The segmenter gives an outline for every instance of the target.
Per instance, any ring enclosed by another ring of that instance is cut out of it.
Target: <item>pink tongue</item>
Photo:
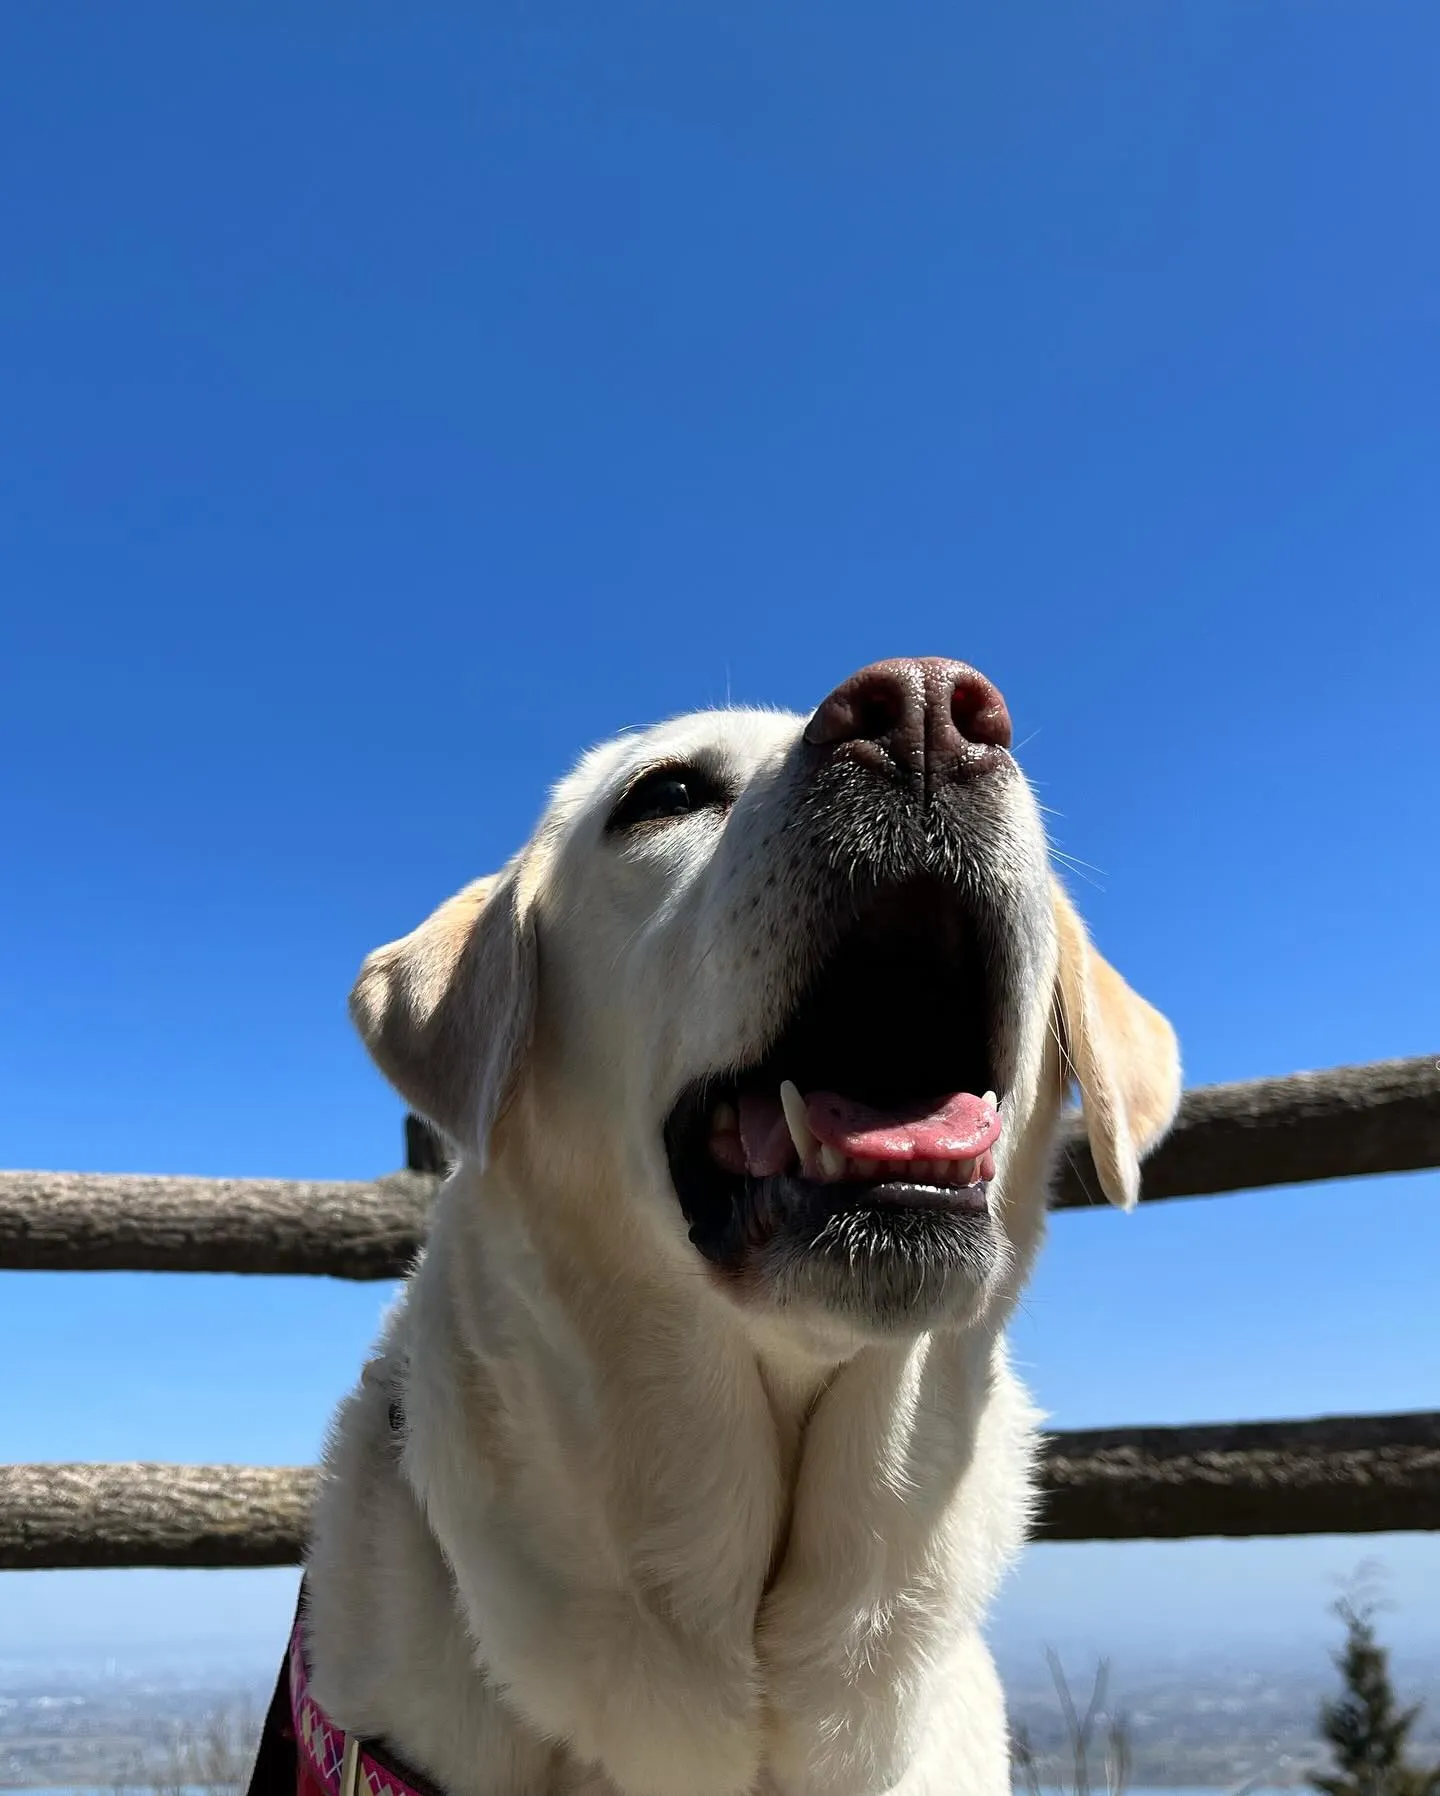
[[[830,1092],[813,1092],[806,1096],[806,1117],[813,1134],[849,1157],[884,1160],[976,1158],[993,1145],[1002,1132],[999,1112],[981,1098],[967,1093],[955,1093],[933,1106],[895,1111],[877,1109]]]
[[[816,1091],[805,1098],[808,1125],[819,1141],[830,1145],[849,1158],[900,1161],[914,1159],[975,1160],[995,1143],[1001,1132],[1001,1117],[993,1107],[974,1095],[959,1092],[932,1106],[895,1111],[878,1109],[833,1093]],[[753,1092],[740,1095],[738,1106],[740,1133],[746,1171],[757,1178],[787,1172],[797,1159],[778,1096]]]

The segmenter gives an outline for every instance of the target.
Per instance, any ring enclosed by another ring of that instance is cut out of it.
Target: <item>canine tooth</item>
[[[795,1084],[787,1079],[781,1083],[779,1090],[780,1101],[790,1135],[802,1164],[813,1154],[818,1142],[808,1124],[804,1100]]]
[[[739,1124],[738,1112],[735,1106],[725,1101],[716,1105],[711,1120],[712,1133],[725,1134],[737,1132]]]
[[[820,1145],[819,1154],[821,1167],[827,1177],[833,1180],[842,1177],[846,1167],[846,1157],[828,1142]]]
[[[998,1109],[999,1100],[996,1093],[992,1090],[983,1094],[982,1102],[986,1104],[993,1109]]]

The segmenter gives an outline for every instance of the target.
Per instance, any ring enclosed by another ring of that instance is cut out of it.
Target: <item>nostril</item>
[[[1007,707],[997,688],[981,675],[970,673],[956,680],[951,699],[951,715],[955,728],[964,739],[974,744],[1009,749],[1012,739],[1012,727]]]
[[[934,657],[876,663],[851,676],[824,700],[806,727],[803,740],[814,749],[846,750],[850,760],[928,783],[967,779],[1000,764],[999,752],[1011,746],[1010,718],[1000,692],[982,673],[962,662]]]
[[[892,753],[903,739],[913,738],[918,746],[923,741],[924,693],[909,664],[879,664],[863,669],[840,686],[821,704],[805,731],[806,741],[815,746],[849,743],[881,745]]]
[[[859,697],[853,707],[856,737],[867,739],[881,739],[902,722],[905,694],[893,688],[877,685],[870,688]]]

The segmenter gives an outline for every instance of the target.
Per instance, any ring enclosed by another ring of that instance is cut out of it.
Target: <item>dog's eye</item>
[[[620,797],[607,822],[607,832],[623,832],[639,825],[670,821],[708,809],[725,809],[730,802],[730,796],[714,777],[697,768],[670,766],[655,768],[638,778]]]

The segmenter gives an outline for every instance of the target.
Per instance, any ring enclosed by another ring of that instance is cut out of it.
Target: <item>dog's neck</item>
[[[1029,1452],[1029,1412],[1013,1389],[993,1325],[862,1348],[837,1362],[779,1331],[767,1340],[693,1266],[682,1275],[603,1223],[624,1209],[590,1186],[591,1208],[538,1185],[533,1165],[513,1177],[501,1156],[485,1171],[463,1164],[440,1191],[426,1250],[347,1432],[366,1468],[329,1486],[332,1519],[313,1570],[321,1700],[360,1727],[376,1729],[443,1783],[470,1790],[464,1760],[422,1686],[390,1689],[416,1639],[435,1635],[435,1616],[398,1639],[386,1678],[347,1696],[345,1654],[364,1628],[338,1598],[345,1590],[410,1589],[427,1563],[457,1646],[456,1679],[476,1656],[496,1681],[525,1686],[534,1707],[530,1742],[573,1723],[545,1707],[552,1693],[615,1686],[615,1713],[645,1716],[603,1749],[690,1755],[690,1787],[702,1787],[715,1759],[757,1737],[735,1727],[759,1687],[766,1689],[765,1762],[794,1767],[775,1787],[812,1787],[797,1769],[820,1737],[876,1759],[866,1789],[892,1783],[925,1707],[923,1679],[910,1673],[972,1631],[1023,1530],[1023,1503],[994,1506],[996,1476],[1022,1489]],[[941,1601],[927,1569],[959,1539],[967,1540],[966,1574]],[[856,1616],[890,1616],[893,1598],[895,1634],[878,1658],[856,1633]],[[379,1504],[372,1467],[408,1486],[410,1522]],[[826,1706],[853,1687],[855,1714],[840,1727]],[[475,1712],[475,1692],[454,1686],[453,1712]],[[598,1737],[576,1736],[582,1758],[602,1755]],[[550,1644],[534,1664],[526,1655],[537,1638]],[[817,1641],[836,1665],[816,1670]],[[401,1428],[386,1411],[398,1394]]]
[[[444,1280],[445,1354],[460,1350],[466,1363],[443,1373],[456,1387],[485,1393],[473,1412],[505,1437],[494,1444],[503,1457],[518,1449],[556,1463],[573,1456],[587,1461],[584,1478],[593,1479],[595,1441],[624,1440],[627,1460],[610,1467],[644,1507],[663,1492],[667,1467],[683,1480],[694,1428],[710,1444],[734,1432],[738,1463],[753,1468],[769,1488],[757,1498],[784,1531],[809,1419],[840,1371],[859,1360],[870,1364],[877,1389],[900,1389],[928,1355],[938,1352],[961,1411],[981,1408],[999,1337],[999,1321],[952,1336],[864,1342],[846,1328],[746,1315],[710,1283],[704,1267],[657,1262],[643,1243],[606,1220],[628,1210],[591,1190],[588,1203],[537,1192],[533,1167],[517,1179],[501,1158],[484,1171],[463,1163],[442,1193],[432,1227],[433,1250],[420,1276]],[[440,1353],[442,1344],[411,1337],[409,1354]]]

